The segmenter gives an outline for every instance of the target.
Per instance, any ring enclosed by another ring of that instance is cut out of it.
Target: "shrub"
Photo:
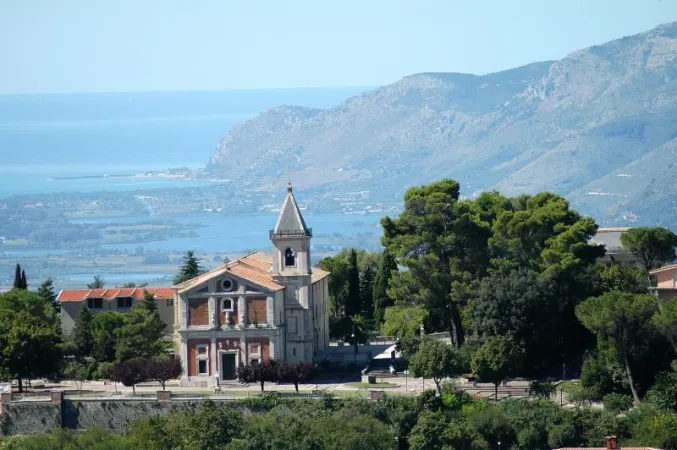
[[[628,395],[614,393],[608,394],[603,397],[603,402],[604,408],[610,412],[614,413],[618,413],[623,412],[628,410],[632,407],[633,403],[633,399]]]

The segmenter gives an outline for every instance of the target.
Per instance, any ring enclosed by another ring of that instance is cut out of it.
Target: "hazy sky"
[[[534,61],[560,58],[574,50],[650,29],[656,25],[677,20],[677,0],[105,0],[0,0],[0,89],[1,93],[229,89],[322,86],[371,86],[389,83],[409,74],[427,71],[445,71],[483,73],[506,69]]]

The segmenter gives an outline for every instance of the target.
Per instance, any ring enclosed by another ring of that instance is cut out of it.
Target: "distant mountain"
[[[574,206],[605,224],[634,222],[672,225],[677,217],[677,22],[660,26],[647,32],[578,51],[558,61],[541,62],[485,76],[451,73],[424,73],[406,77],[396,83],[350,98],[338,106],[327,110],[283,106],[268,110],[234,128],[219,144],[207,167],[208,172],[230,179],[247,189],[277,190],[290,172],[295,184],[303,188],[340,192],[370,190],[374,198],[400,198],[405,187],[449,176],[461,181],[464,196],[472,196],[483,190],[496,189],[507,194],[532,193],[548,189],[568,197]]]

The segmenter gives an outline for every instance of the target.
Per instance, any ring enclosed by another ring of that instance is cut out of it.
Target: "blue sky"
[[[0,93],[234,89],[327,86],[371,86],[387,84],[409,74],[427,71],[488,73],[540,60],[556,59],[581,48],[650,29],[656,25],[677,20],[677,0],[274,0],[0,0]]]

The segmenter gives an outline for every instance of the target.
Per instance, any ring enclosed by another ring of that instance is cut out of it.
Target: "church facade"
[[[329,346],[329,311],[328,292],[329,272],[311,266],[311,247],[312,229],[307,227],[289,184],[286,197],[276,224],[269,234],[272,245],[272,253],[254,252],[174,287],[175,292],[174,311],[174,338],[175,350],[184,363],[184,372],[180,383],[185,386],[206,387],[237,379],[236,372],[239,365],[275,359],[281,361],[311,361]]]

